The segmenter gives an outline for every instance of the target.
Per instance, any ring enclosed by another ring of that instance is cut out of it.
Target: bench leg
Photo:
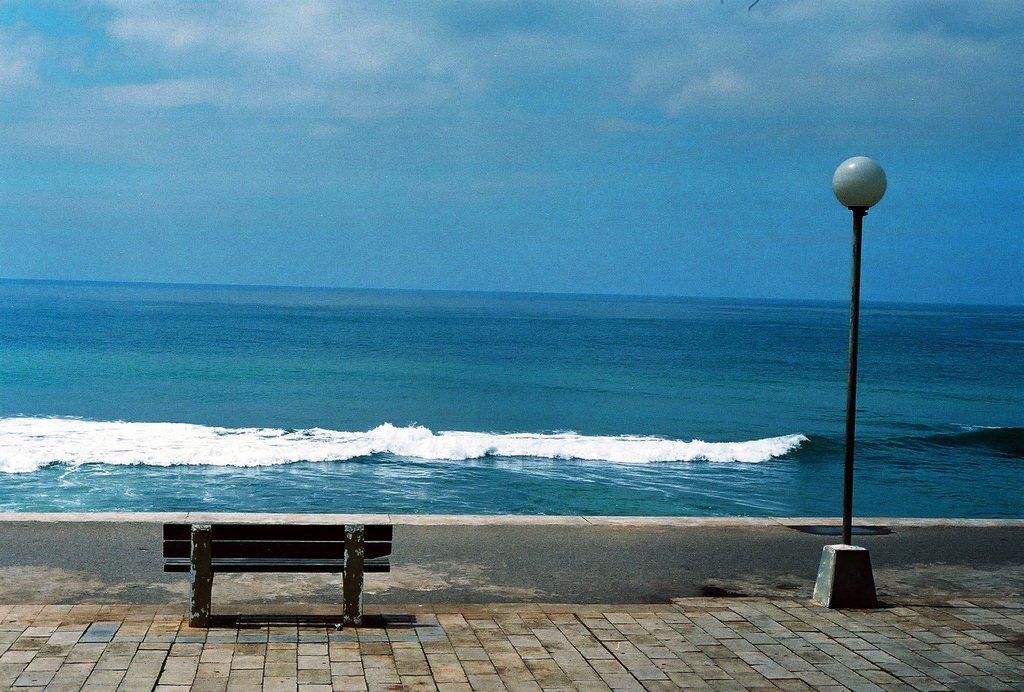
[[[362,593],[365,549],[364,542],[364,525],[350,525],[345,527],[345,563],[343,581],[343,589],[344,607],[343,624],[350,626],[360,626],[362,619]]]
[[[191,565],[190,570],[189,627],[208,627],[211,610],[212,585],[213,577],[211,559],[211,526],[207,524],[193,525],[191,531]]]

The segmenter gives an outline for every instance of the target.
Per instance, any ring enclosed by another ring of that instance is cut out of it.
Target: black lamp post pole
[[[852,546],[852,520],[854,448],[856,409],[856,394],[858,347],[861,248],[863,218],[867,213],[867,207],[853,207],[853,251],[851,277],[851,295],[849,349],[845,434],[844,488],[843,503],[843,544]]]

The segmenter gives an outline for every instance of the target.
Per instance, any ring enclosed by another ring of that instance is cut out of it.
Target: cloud
[[[119,15],[107,24],[108,33],[113,37],[125,41],[137,41],[153,43],[170,50],[179,51],[200,45],[212,36],[199,16],[195,18],[169,13],[164,9],[154,6],[149,6],[146,13],[134,12],[129,11]]]
[[[600,118],[595,122],[594,127],[595,131],[606,134],[632,134],[653,132],[656,129],[649,123],[639,120],[615,117],[609,117],[605,118]]]
[[[955,4],[955,13],[947,3],[877,3],[845,7],[827,3],[779,1],[759,4],[751,12],[725,13],[691,7],[662,17],[661,27],[648,27],[643,46],[635,45],[623,61],[629,71],[625,90],[636,107],[659,107],[667,117],[738,118],[764,122],[781,119],[809,123],[843,119],[848,123],[899,123],[903,128],[919,126],[932,130],[939,122],[955,122],[975,129],[1021,127],[1006,120],[1006,109],[1014,93],[1024,89],[1024,72],[1015,44],[1024,41],[1024,21],[1014,22],[1020,11],[1002,3]],[[1007,8],[1008,14],[1000,21],[993,5]]]
[[[310,71],[325,71],[329,74],[375,74],[400,66],[423,47],[422,30],[413,22],[353,3],[336,3],[317,0],[251,2],[228,2],[216,5],[176,2],[118,4],[118,13],[106,24],[110,36],[126,44],[147,47],[169,60],[216,58],[223,67],[238,66],[246,63],[278,68],[287,67]]]
[[[460,83],[466,84],[460,61],[427,35],[423,24],[372,4],[318,0],[207,3],[167,2],[112,2],[106,28],[114,49],[165,75],[165,79],[130,85],[114,85],[100,92],[102,98],[158,108],[200,103],[211,104],[228,112],[248,110],[280,114],[298,108],[315,108],[332,117],[365,118],[386,117],[444,101]]]
[[[111,103],[116,104],[156,108],[177,107],[189,105],[223,103],[230,100],[231,89],[223,83],[214,80],[192,79],[175,79],[149,83],[133,84],[98,88],[97,92],[101,98]]]
[[[754,91],[749,80],[731,69],[725,68],[716,70],[706,76],[696,78],[682,90],[667,97],[663,103],[665,110],[672,115],[676,115],[687,110],[703,108],[714,102],[730,102],[739,103]]]
[[[12,89],[35,83],[38,78],[38,66],[43,50],[42,43],[36,35],[21,35],[0,25],[0,90]]]

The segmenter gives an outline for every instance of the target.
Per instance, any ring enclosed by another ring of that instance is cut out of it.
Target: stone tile
[[[89,663],[65,663],[56,671],[49,684],[51,687],[58,686],[72,687],[77,688],[84,684],[92,671],[93,665]]]
[[[25,672],[55,671],[59,669],[64,662],[64,658],[60,657],[47,657],[35,656],[28,664],[25,668]]]
[[[100,621],[91,623],[79,640],[86,643],[105,643],[111,641],[122,623],[119,621]]]
[[[362,675],[357,676],[336,676],[332,677],[332,685],[335,690],[348,691],[363,691],[367,690],[366,681]]]
[[[0,657],[0,664],[15,664],[19,663],[24,664],[28,664],[36,655],[36,651],[30,650],[9,650]]]
[[[331,676],[329,669],[305,669],[297,672],[297,680],[300,685],[317,685],[330,684]]]
[[[191,685],[197,673],[199,662],[197,657],[169,657],[165,660],[163,669],[158,680],[159,685]]]
[[[66,660],[67,663],[81,663],[83,662],[94,663],[99,660],[105,648],[104,643],[91,643],[81,641],[74,645],[68,654]]]
[[[265,677],[286,677],[284,676],[296,677],[298,673],[298,667],[294,661],[271,662],[267,661],[264,666],[263,673]]]
[[[125,676],[125,670],[98,670],[94,669],[87,679],[83,690],[107,690],[116,689],[121,683]]]
[[[265,660],[264,656],[252,655],[239,655],[235,654],[231,661],[231,670],[262,670],[265,664]]]
[[[325,647],[323,655],[299,655],[297,658],[297,665],[298,669],[330,669],[330,662]],[[301,652],[301,644],[300,649]]]
[[[261,689],[262,685],[262,670],[252,669],[246,669],[244,670],[232,670],[229,677],[226,689],[230,692],[236,691],[241,692]]]
[[[47,671],[23,672],[14,682],[14,687],[44,687],[51,681],[57,671],[49,670]]]
[[[298,684],[295,676],[265,676],[262,680],[262,688],[264,692],[295,692],[298,688]]]

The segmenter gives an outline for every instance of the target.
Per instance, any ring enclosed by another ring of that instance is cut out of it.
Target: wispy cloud
[[[754,88],[748,79],[731,69],[723,68],[714,71],[706,76],[694,79],[683,89],[668,96],[663,103],[665,110],[669,113],[675,115],[688,110],[697,110],[714,106],[724,102],[739,104],[754,92]]]
[[[187,69],[193,76],[144,86],[140,94],[151,95],[153,105],[175,104],[174,94],[192,95],[196,100],[229,108],[279,109],[306,105],[324,107],[340,117],[386,116],[443,99],[458,80],[462,62],[426,31],[426,25],[371,4],[326,2],[322,0],[286,2],[231,2],[215,5],[167,1],[159,3],[116,3],[106,30],[121,49],[169,73]]]
[[[235,97],[233,90],[229,85],[221,81],[206,79],[172,79],[146,83],[140,83],[96,88],[98,95],[104,100],[113,104],[157,108],[176,107],[189,105],[230,103]]]
[[[38,65],[42,56],[43,44],[39,37],[33,34],[20,33],[0,25],[0,90],[12,89],[35,83],[38,78]]]

